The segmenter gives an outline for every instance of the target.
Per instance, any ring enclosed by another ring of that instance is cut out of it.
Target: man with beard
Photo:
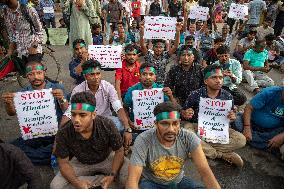
[[[56,113],[58,122],[60,121],[64,111],[68,108],[68,103],[66,99],[65,100],[64,87],[60,84],[56,83],[52,83],[45,79],[45,69],[43,64],[39,62],[29,62],[26,66],[26,76],[30,83],[30,85],[19,91],[21,92],[37,90],[46,89],[52,88],[52,93],[56,100],[54,101],[56,109]],[[35,164],[43,164],[48,165],[50,162],[50,156],[51,156],[54,139],[54,136],[50,136],[46,137],[42,137],[33,139],[24,140],[20,137],[11,143],[23,150],[26,154],[31,160]],[[4,101],[6,111],[9,116],[13,116],[16,115],[16,112],[13,100],[15,93],[3,93],[2,97]]]
[[[164,85],[171,88],[175,97],[176,97],[179,103],[180,104],[184,104],[188,96],[191,92],[200,88],[203,84],[203,74],[201,65],[194,61],[195,57],[192,50],[188,50],[186,46],[183,46],[178,53],[179,60],[179,64],[173,66],[169,71],[166,78],[165,83]]]
[[[90,59],[82,64],[82,72],[85,79],[82,83],[76,86],[71,93],[71,97],[77,93],[82,92],[90,92],[95,95],[96,101],[96,112],[98,115],[106,117],[112,120],[119,132],[124,133],[124,141],[125,147],[129,146],[132,139],[132,135],[128,131],[130,128],[128,122],[128,120],[121,102],[118,97],[117,92],[112,84],[102,79],[101,69],[101,65],[97,60]],[[62,126],[71,119],[71,106],[69,106],[68,110],[65,112],[60,125]],[[111,107],[116,113],[118,117],[112,115]]]
[[[164,102],[156,106],[154,110],[154,114],[156,118],[155,124],[157,128],[152,128],[138,136],[133,147],[133,151],[131,157],[128,176],[128,181],[125,189],[131,189],[170,188],[193,188],[198,189],[205,188],[201,185],[196,183],[186,176],[185,177],[183,168],[185,160],[189,158],[189,153],[206,187],[206,188],[215,189],[219,189],[220,186],[210,168],[201,147],[200,140],[195,134],[180,127],[180,106],[174,104],[169,102]]]
[[[195,44],[196,42],[195,37],[190,35],[191,36],[187,36],[184,41],[185,41],[184,45],[183,45],[180,47],[178,48],[177,52],[178,52],[185,47],[182,47],[185,46],[187,50],[188,50],[192,51],[194,55],[194,59],[197,63],[201,63],[201,55],[199,51],[195,48]]]
[[[156,78],[156,71],[152,65],[147,63],[145,63],[140,66],[140,82],[134,85],[128,89],[125,95],[124,100],[124,107],[129,116],[128,122],[131,128],[135,128],[134,125],[133,101],[132,96],[132,92],[135,90],[140,90],[156,88],[162,88],[164,93],[164,101],[172,101],[173,103],[177,103],[174,97],[173,96],[171,89],[168,87],[163,88],[162,84],[161,86],[155,82]],[[138,134],[146,130],[144,130],[132,129],[134,130],[129,130],[129,132],[133,132],[136,134]]]
[[[129,87],[133,86],[134,85],[139,82],[139,75],[140,63],[136,60],[138,60],[138,48],[136,45],[130,44],[125,47],[125,58],[122,62],[122,68],[117,69],[115,73],[115,88],[117,92],[120,99],[124,99],[123,98]]]
[[[82,65],[88,58],[88,53],[86,44],[84,40],[82,39],[76,39],[73,43],[74,55],[69,65],[70,76],[75,79],[75,83],[78,84],[79,84],[85,80],[83,75],[82,72]]]
[[[101,188],[107,189],[115,182],[117,187],[111,187],[116,189],[124,188],[127,177],[128,160],[124,158],[123,147],[123,142],[121,137],[113,122],[105,117],[96,114],[95,110],[97,105],[95,96],[89,92],[82,92],[74,94],[71,99],[72,115],[71,121],[67,122],[58,132],[56,136],[56,144],[54,153],[57,158],[60,170],[60,171],[51,182],[50,187],[52,189],[74,188],[79,189],[89,189],[96,178],[93,174],[100,172],[106,175],[101,181]],[[96,77],[96,75],[90,77]]]
[[[183,118],[193,123],[193,124],[184,125],[194,132],[198,131],[197,130],[198,115],[199,109],[200,98],[207,98],[225,100],[234,100],[231,94],[222,88],[223,84],[223,75],[221,67],[215,64],[207,66],[204,70],[204,82],[206,86],[194,91],[189,95],[185,104],[182,113]],[[226,161],[239,167],[243,167],[243,161],[241,157],[236,153],[232,151],[244,147],[246,143],[246,138],[240,133],[230,128],[229,129],[229,144],[223,144],[206,142],[202,141],[202,147],[205,154],[208,158],[213,159],[220,158]],[[235,111],[231,110],[227,117],[231,122],[235,120],[236,116]],[[232,103],[232,109],[233,109],[235,103]]]

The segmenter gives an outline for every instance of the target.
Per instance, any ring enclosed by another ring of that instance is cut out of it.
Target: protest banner
[[[100,62],[102,66],[102,68],[122,68],[122,63],[121,59],[122,47],[121,45],[116,46],[106,45],[89,45],[88,49],[89,55],[89,57],[96,60]]]
[[[52,7],[43,7],[43,13],[46,14],[54,14],[54,8]]]
[[[164,94],[162,90],[162,88],[155,88],[155,89],[135,90],[132,93],[133,106],[134,120],[134,125],[137,130],[146,130],[154,127],[155,115],[154,117],[153,111],[156,105],[160,103],[164,102]]]
[[[248,6],[243,4],[240,4],[232,3],[230,7],[228,17],[231,18],[239,20],[239,19],[241,20],[245,20],[247,15],[248,15]]]
[[[24,92],[19,92],[15,94],[14,101],[15,106],[22,136],[24,140],[35,138],[48,136],[52,136],[56,134],[58,129],[58,125],[55,106],[54,102],[54,98],[51,92],[53,89],[45,89],[41,90],[37,90]]]
[[[188,17],[188,18],[193,19],[195,19],[205,21],[208,19],[209,12],[209,8],[207,7],[197,6],[193,6],[190,11]]]
[[[67,28],[48,28],[49,40],[51,45],[65,45],[66,42],[68,38],[68,35]]]
[[[232,107],[232,100],[224,100],[205,98],[200,98],[199,108],[198,119],[198,131],[197,133],[200,138],[205,141],[208,142],[224,144],[228,144],[229,142],[229,119],[227,118],[228,114]]]
[[[153,16],[147,16],[145,17],[144,34],[144,38],[147,39],[155,39],[174,40],[175,38],[176,29],[176,25],[177,19],[174,17],[154,16]]]

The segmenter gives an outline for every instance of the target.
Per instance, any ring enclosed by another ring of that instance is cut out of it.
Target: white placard
[[[230,18],[237,19],[246,20],[246,16],[248,15],[248,6],[243,4],[238,4],[232,3],[230,7],[228,17]]]
[[[146,16],[145,18],[144,37],[146,39],[155,39],[174,40],[175,38],[176,29],[176,25],[177,19],[174,17],[154,16]]]
[[[122,68],[121,54],[122,50],[122,46],[120,45],[116,46],[106,45],[89,45],[88,50],[90,58],[94,59],[100,62],[103,68]]]
[[[229,119],[227,118],[228,114],[232,107],[232,100],[224,100],[205,98],[200,98],[199,108],[198,119],[198,131],[197,133],[200,138],[205,141],[208,142],[224,144],[228,144],[229,142]]]
[[[133,106],[134,120],[134,125],[137,130],[146,130],[154,127],[155,115],[154,117],[153,111],[156,105],[160,103],[164,102],[164,94],[162,90],[162,88],[157,88],[153,89],[135,90],[132,93]]]
[[[205,21],[208,19],[209,12],[209,8],[208,7],[196,6],[192,6],[191,10],[190,8],[190,14],[189,12],[188,18],[193,19],[195,19]]]
[[[43,13],[48,14],[54,14],[54,8],[52,7],[43,7]]]
[[[15,94],[14,101],[15,106],[22,136],[24,140],[35,138],[48,136],[52,136],[56,134],[58,129],[58,125],[55,106],[54,102],[54,98],[51,92],[53,89],[45,89],[41,90],[37,90],[24,92],[19,92]]]

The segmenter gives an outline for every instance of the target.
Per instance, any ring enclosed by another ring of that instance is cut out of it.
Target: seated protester
[[[244,76],[248,83],[251,91],[256,93],[260,91],[259,87],[265,87],[272,86],[274,85],[274,81],[264,73],[270,72],[270,68],[268,62],[268,52],[265,48],[265,43],[260,41],[256,41],[255,44],[254,48],[251,49],[246,52],[244,56],[243,62]]]
[[[185,39],[185,44],[183,45],[185,45],[187,49],[192,51],[194,55],[195,61],[199,64],[201,63],[201,59],[202,55],[199,52],[194,46],[195,46],[194,43],[195,45],[195,40],[194,36],[187,36]],[[182,46],[178,48],[177,52],[180,51],[180,50],[183,46]]]
[[[223,77],[222,71],[220,66],[214,64],[207,66],[204,70],[204,82],[207,86],[194,91],[189,95],[187,100],[184,106],[182,113],[184,119],[194,123],[189,129],[193,131],[197,130],[198,115],[199,109],[199,104],[200,98],[207,98],[225,100],[234,100],[231,94],[222,88],[223,84]],[[236,153],[232,151],[244,147],[246,143],[245,137],[240,133],[230,128],[229,129],[229,144],[225,144],[211,143],[202,141],[202,147],[205,154],[208,158],[213,159],[220,158],[239,167],[243,167],[243,161],[241,157]],[[228,115],[228,119],[232,122],[236,119],[235,111],[231,110]],[[234,102],[231,107],[234,108]]]
[[[272,22],[272,19],[268,17],[267,17],[261,26],[257,27],[256,30],[257,32],[256,36],[257,40],[263,41],[265,40],[265,36],[268,36],[266,35],[272,34],[272,35],[274,34],[274,30],[271,26]]]
[[[135,90],[140,90],[156,88],[162,88],[165,95],[164,96],[164,101],[172,101],[173,103],[177,103],[174,97],[173,96],[171,89],[168,87],[163,88],[163,87],[162,85],[158,84],[155,82],[156,78],[156,71],[152,65],[147,63],[145,63],[140,66],[140,82],[134,85],[128,89],[125,95],[124,100],[124,107],[126,112],[128,113],[129,117],[128,121],[131,128],[134,128],[134,118],[133,107],[132,92]],[[138,133],[141,131],[139,130],[135,131],[134,129],[133,132]]]
[[[160,39],[154,40],[153,41],[153,51],[148,50],[145,44],[144,39],[144,24],[141,24],[140,31],[140,43],[142,54],[145,55],[145,63],[149,63],[152,64],[155,69],[157,73],[155,74],[157,78],[156,77],[156,82],[159,84],[163,84],[166,74],[166,66],[170,63],[169,59],[175,52],[178,47],[179,44],[180,34],[182,27],[181,23],[177,23],[176,28],[176,35],[174,47],[170,48],[170,50],[168,51],[164,51],[165,49],[165,41]]]
[[[129,44],[133,43],[132,42],[130,36],[125,33],[124,28],[123,30],[119,30],[118,33],[118,37],[116,38],[112,37],[114,36],[112,35],[109,42],[110,45],[116,45],[114,46],[121,45],[122,45],[123,48]]]
[[[71,121],[67,122],[58,132],[56,136],[56,143],[54,155],[57,157],[58,165],[59,163],[60,172],[55,176],[50,185],[50,189],[58,189],[69,188],[72,186],[76,188],[90,188],[92,187],[91,183],[95,180],[96,176],[92,176],[97,172],[100,172],[106,175],[101,181],[101,188],[109,188],[115,181],[116,185],[116,188],[124,188],[126,182],[127,176],[128,160],[124,157],[123,142],[121,137],[113,122],[107,118],[96,114],[95,110],[97,105],[95,96],[89,92],[80,92],[73,95],[71,99],[72,115]]]
[[[280,66],[282,69],[280,70],[284,69],[284,51],[282,52],[283,54],[281,54],[281,45],[276,39],[275,41],[276,37],[274,34],[267,34],[269,35],[265,36],[265,41],[266,47],[265,47],[268,52],[268,57],[269,63],[276,63],[277,68],[278,67]],[[276,65],[270,64],[272,67],[272,65],[274,66]]]
[[[159,0],[155,0],[151,3],[149,11],[149,16],[159,16],[162,12],[161,5],[160,7],[160,2]]]
[[[216,49],[223,45],[224,45],[224,40],[221,38],[218,38],[214,39],[214,44],[213,48],[206,52],[205,55],[204,57],[203,55],[202,66],[205,67],[209,65],[214,64],[217,60],[218,62],[217,52],[216,54]]]
[[[134,20],[133,20],[130,28],[129,29],[129,34],[132,42],[137,43],[139,43],[140,39],[139,29],[137,29],[137,22]]]
[[[203,28],[203,33],[201,33],[198,41],[199,45],[198,44],[201,54],[202,58],[206,53],[206,52],[213,48],[214,42],[214,37],[211,30],[206,26],[208,25],[205,25],[203,26],[204,30]]]
[[[97,23],[96,22],[93,26],[92,24],[92,33],[93,45],[104,45],[104,38],[101,32],[101,25]]]
[[[247,100],[246,96],[242,91],[238,89],[238,85],[241,83],[242,79],[242,67],[239,61],[234,59],[230,59],[230,50],[228,46],[221,46],[216,50],[219,61],[214,63],[221,66],[224,79],[223,78],[224,83],[222,88],[229,92],[233,96],[234,102],[235,105],[239,106],[243,105],[246,101]]]
[[[96,114],[106,117],[112,120],[120,133],[129,128],[128,120],[123,107],[117,95],[117,93],[113,85],[106,81],[102,80],[101,69],[101,64],[95,60],[91,59],[87,61],[82,65],[83,74],[85,78],[85,81],[75,87],[71,93],[71,97],[77,93],[82,92],[90,92],[95,96],[96,100]],[[68,110],[65,112],[60,125],[64,125],[71,117],[71,107],[69,104]],[[131,143],[131,137],[132,135],[125,131],[124,136],[125,144]],[[111,107],[117,113],[118,117],[112,116],[112,112]]]
[[[69,66],[70,76],[74,79],[76,84],[79,84],[84,81],[84,77],[82,73],[82,70],[81,65],[87,60],[89,55],[88,54],[87,47],[85,41],[82,39],[76,39],[73,43],[74,56],[69,64]]]
[[[18,189],[19,188],[26,183],[27,183],[29,189],[41,189],[43,185],[40,173],[38,171],[34,166],[30,160],[25,154],[25,153],[15,146],[10,144],[3,143],[1,140],[0,145],[0,180],[1,178],[0,188]]]
[[[223,39],[224,41],[224,45],[229,46],[231,46],[233,40],[235,36],[235,34],[230,34],[229,32],[230,28],[229,25],[225,24],[224,24],[222,28],[222,30],[221,34],[217,35],[217,37],[219,37]]]
[[[242,63],[244,55],[249,49],[253,48],[253,47],[255,44],[256,39],[255,38],[257,32],[256,31],[256,30],[252,28],[247,35],[247,37],[243,38],[237,43],[236,48],[234,53],[234,57]]]
[[[43,64],[39,62],[29,62],[26,66],[26,76],[29,81],[30,85],[20,90],[22,92],[52,88],[52,93],[55,98],[55,105],[58,124],[60,121],[64,111],[68,108],[68,103],[65,98],[64,89],[63,85],[56,83],[52,83],[45,79],[45,68]],[[49,136],[45,137],[41,137],[32,139],[25,140],[20,137],[11,143],[23,150],[33,163],[37,165],[49,165],[54,141],[54,136]],[[4,101],[6,111],[9,116],[13,116],[16,115],[16,112],[13,100],[15,94],[10,92],[2,94],[2,97]]]
[[[130,44],[125,47],[125,58],[122,62],[122,68],[120,68],[116,69],[115,76],[115,88],[117,92],[119,99],[122,100],[129,87],[133,86],[134,85],[139,82],[139,76],[140,64],[138,61],[138,49],[139,49],[136,45]]]
[[[268,87],[264,89],[252,98],[250,102],[245,107],[243,115],[241,113],[237,118],[235,125],[235,129],[243,133],[246,138],[247,138],[248,144],[255,148],[271,152],[275,154],[280,156],[279,150],[282,145],[282,150],[284,147],[284,129],[283,125],[284,121],[284,87],[274,86],[272,87]],[[284,157],[284,151],[282,151],[282,157]]]
[[[191,92],[200,88],[203,84],[203,74],[201,65],[195,62],[194,59],[194,55],[192,51],[187,49],[184,45],[183,47],[178,53],[179,60],[179,64],[172,66],[169,71],[166,78],[164,85],[166,87],[170,87],[173,92],[173,94],[177,100],[179,104],[184,104],[188,96]]]
[[[195,134],[180,127],[180,107],[169,102],[165,102],[157,105],[154,110],[154,114],[157,118],[155,123],[156,127],[148,130],[138,136],[134,144],[130,162],[127,185],[126,184],[126,189],[139,189],[162,188],[181,188],[185,189],[198,188],[205,188],[201,185],[196,183],[184,174],[184,162],[191,157],[206,187],[212,189],[217,189],[221,188],[209,166],[201,147],[200,140]]]
[[[194,37],[195,40],[194,44],[194,48],[199,49],[198,43],[199,35],[201,33],[197,33],[196,30],[196,25],[194,24],[189,24],[187,28],[187,24],[186,26],[187,22],[187,21],[185,18],[184,23],[184,27],[183,27],[185,31],[184,30],[185,34],[185,37],[191,36]]]

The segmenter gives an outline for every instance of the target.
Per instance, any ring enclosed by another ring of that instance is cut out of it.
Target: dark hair
[[[153,67],[153,64],[147,63],[146,62],[142,64],[141,63],[140,70],[148,67]]]
[[[74,50],[74,48],[75,48],[78,43],[83,43],[86,47],[86,42],[82,39],[77,39],[75,40],[74,40],[72,45]]]
[[[129,44],[125,46],[125,52],[130,52],[135,50],[139,51],[139,47],[137,45],[133,44]]]
[[[153,112],[155,116],[160,113],[163,112],[169,112],[176,111],[180,112],[182,108],[181,107],[179,104],[175,104],[171,102],[165,102],[161,103],[157,105],[155,106],[157,107],[155,107]]]
[[[87,103],[91,105],[96,106],[96,102],[95,95],[90,92],[81,92],[74,94],[71,99],[71,103]]]
[[[256,46],[261,47],[265,47],[264,41],[260,40],[256,40],[255,43],[255,47],[258,47]]]
[[[100,70],[101,69],[101,65],[99,61],[98,63],[98,61],[93,59],[90,59],[86,61],[82,64],[82,70],[87,70],[89,68],[97,68],[97,66]]]
[[[183,22],[183,19],[182,18],[178,18],[177,21],[178,22]]]
[[[273,22],[273,19],[269,17],[265,18],[264,22]]]
[[[218,36],[215,40],[214,38],[214,43],[216,43],[223,42],[224,44],[225,40],[223,38],[219,37]]]
[[[123,26],[123,22],[122,21],[120,22],[116,23],[118,24],[122,24]]]
[[[26,69],[28,66],[38,65],[43,66],[46,71],[45,65],[44,67],[44,64],[39,61],[31,61],[27,62],[27,64],[25,66]]]
[[[269,34],[265,36],[265,40],[268,41],[272,41],[276,39],[276,36],[273,34]]]
[[[154,46],[158,44],[156,43],[161,43],[165,44],[165,40],[161,39],[153,39],[152,42]]]
[[[92,29],[95,30],[98,28],[101,28],[101,25],[98,23],[96,23],[92,25]]]
[[[191,40],[195,40],[195,37],[192,35],[188,35],[190,36],[186,36],[185,41]]]
[[[230,50],[228,46],[224,45],[221,46],[216,49],[216,53],[219,54],[230,54]]]
[[[61,18],[60,17],[59,22],[64,21],[64,20],[65,19]]]
[[[211,64],[213,65],[208,65],[203,71],[204,75],[208,74],[207,73],[212,71],[216,69],[221,69],[221,66],[217,64]]]
[[[183,51],[188,50],[189,51],[192,49],[186,45],[182,45],[179,49],[178,47],[177,54],[177,56],[180,57]],[[195,54],[192,50],[192,53],[195,57]]]

